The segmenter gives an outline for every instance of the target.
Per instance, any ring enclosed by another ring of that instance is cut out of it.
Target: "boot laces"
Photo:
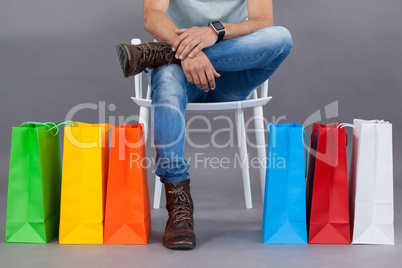
[[[170,193],[176,198],[174,202],[173,217],[176,219],[172,222],[177,225],[177,224],[182,221],[186,221],[188,222],[190,226],[192,226],[190,208],[190,200],[188,195],[183,189],[183,187],[179,187],[179,188],[172,189],[174,190],[167,192]]]
[[[158,57],[167,61],[167,65],[171,63],[172,62],[174,57],[174,53],[171,49],[169,44],[161,42],[157,45],[150,45],[149,43],[145,43],[140,46],[139,47],[139,48],[142,52],[142,57],[139,62],[143,62],[147,60],[152,61],[158,58]]]

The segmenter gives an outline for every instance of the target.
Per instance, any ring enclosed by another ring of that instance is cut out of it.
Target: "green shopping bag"
[[[59,143],[58,126],[56,123],[44,123],[28,122],[12,128],[12,134],[8,191],[5,242],[12,242],[41,243],[47,243],[57,236],[58,231],[60,199],[61,177],[61,164]]]

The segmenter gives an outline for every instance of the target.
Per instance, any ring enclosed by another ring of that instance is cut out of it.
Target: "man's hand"
[[[172,47],[173,51],[176,51],[176,58],[183,60],[188,56],[191,58],[195,57],[203,48],[209,47],[215,44],[218,38],[218,36],[214,30],[209,26],[204,27],[194,27],[187,29],[177,29],[175,33],[179,35]]]
[[[217,79],[220,75],[214,68],[212,64],[206,55],[202,51],[194,56],[192,58],[188,57],[181,61],[182,67],[187,79],[190,83],[195,84],[198,88],[208,92],[210,89],[213,90],[215,89],[215,76]]]

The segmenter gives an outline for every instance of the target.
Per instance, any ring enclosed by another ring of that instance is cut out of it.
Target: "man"
[[[184,158],[185,126],[184,116],[187,102],[216,102],[242,100],[246,99],[251,95],[252,91],[271,76],[290,52],[292,45],[292,39],[289,31],[282,27],[273,26],[272,0],[228,0],[224,1],[204,0],[144,0],[143,16],[145,29],[156,39],[162,42],[154,42],[137,45],[119,44],[117,48],[123,73],[127,77],[148,69],[148,82],[151,88],[152,110],[152,121],[157,155],[155,171],[164,184],[169,215],[163,239],[163,245],[168,248],[179,249],[193,249],[196,243],[193,227],[193,203],[190,192],[189,165]]]

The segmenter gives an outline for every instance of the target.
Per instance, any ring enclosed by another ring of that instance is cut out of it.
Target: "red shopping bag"
[[[350,238],[349,211],[348,198],[347,159],[346,147],[347,143],[347,137],[344,128],[337,124],[322,125],[320,124],[314,124],[311,139],[311,145],[306,194],[307,205],[308,237],[308,243],[335,243],[350,244]]]
[[[110,153],[106,200],[104,244],[147,244],[151,230],[151,222],[150,207],[148,187],[147,168],[145,145],[142,124],[131,125],[121,124],[121,126],[113,128],[111,152]]]

